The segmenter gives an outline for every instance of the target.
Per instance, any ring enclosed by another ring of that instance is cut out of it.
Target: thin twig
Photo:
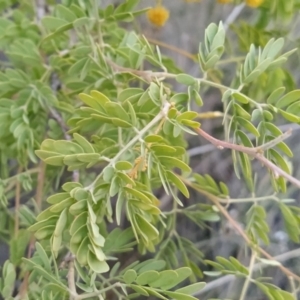
[[[215,146],[211,144],[206,144],[208,145],[199,146],[189,149],[187,152],[189,156],[190,157],[195,156],[206,153],[211,151],[216,150]],[[281,130],[284,131],[291,129],[294,131],[296,130],[300,130],[300,126],[298,124],[292,123],[288,123],[290,124],[285,124],[277,127]],[[252,134],[248,133],[247,136],[250,140],[254,140],[256,137]]]
[[[254,268],[256,257],[256,252],[252,251],[252,253],[250,261],[248,268],[248,271],[249,273],[245,281],[241,292],[240,299],[240,300],[244,300],[246,296],[249,286],[250,283],[252,279],[252,275]]]
[[[287,180],[292,183],[296,186],[300,188],[300,181],[283,170],[270,161],[265,157],[260,154],[259,154],[254,157],[257,159],[265,166],[273,172],[276,177],[281,176],[285,178]]]
[[[151,43],[162,47],[173,51],[178,53],[194,61],[196,61],[197,57],[197,54],[192,54],[182,49],[175,47],[177,46],[170,45],[161,41],[148,37],[145,38]]]
[[[111,60],[106,58],[105,61],[112,68],[115,73],[125,73],[132,74],[141,78],[148,82],[152,82],[154,80],[163,80],[167,78],[173,79],[177,78],[178,74],[170,73],[166,71],[160,72],[155,72],[151,70],[138,70],[121,66],[117,64]],[[222,84],[209,80],[208,81],[205,76],[202,78],[194,78],[195,81],[198,81],[199,84],[203,83],[204,84],[218,89],[224,92],[228,90],[234,93],[241,95],[246,98],[249,102],[260,109],[269,105],[265,103],[259,103],[254,100],[246,95],[242,94],[241,91],[243,87],[243,84],[237,89],[232,88]],[[91,55],[90,57],[92,60],[93,58]]]
[[[167,102],[166,102],[161,110],[144,128],[138,132],[137,132],[136,136],[127,143],[114,157],[109,163],[106,167],[114,166],[114,165],[120,158],[125,153],[130,149],[151,129],[166,116],[169,110],[170,106],[171,105]],[[101,172],[91,184],[87,187],[84,189],[92,191],[95,187],[96,184],[103,174],[103,172]]]
[[[291,286],[291,290],[295,300],[297,299],[297,289],[295,285],[295,282],[293,278],[289,278],[289,279]]]
[[[66,140],[70,140],[71,138],[71,137],[67,132],[68,129],[64,121],[60,115],[57,111],[50,107],[49,109],[50,113],[52,116],[57,122],[60,126],[64,134]]]
[[[233,63],[237,63],[241,62],[245,60],[246,56],[242,56],[238,57],[230,57],[226,59],[218,61],[216,64],[216,66],[217,66]]]
[[[37,188],[35,198],[37,205],[37,206],[40,211],[42,204],[43,193],[44,183],[45,177],[46,165],[43,161],[40,161],[39,168],[40,169],[37,180]]]
[[[218,197],[208,192],[203,190],[199,187],[188,180],[182,177],[181,178],[185,183],[185,184],[189,186],[200,193],[204,195],[212,202],[213,202],[220,212],[229,222],[236,231],[245,241],[248,245],[250,247],[252,247],[257,251],[268,259],[271,260],[275,260],[275,258],[273,257],[267,252],[263,249],[257,245],[254,245],[250,238],[248,236],[241,227],[231,216],[225,208],[220,204],[219,199]],[[291,277],[300,282],[300,277],[285,267],[281,265],[278,265],[278,267],[288,278]]]
[[[206,284],[206,286],[202,289],[193,294],[193,296],[198,296],[208,292],[217,288],[222,285],[226,284],[235,279],[235,275],[227,275],[220,278],[214,280]],[[283,262],[293,258],[298,257],[300,256],[300,248],[298,248],[282,254],[275,256],[274,259],[279,262]],[[264,268],[269,267],[270,265],[260,262],[256,264],[255,264],[253,270],[254,268],[254,271],[260,270]]]
[[[279,136],[266,143],[263,144],[256,148],[259,148],[264,151],[265,151],[272,148],[277,145],[284,140],[291,136],[292,132],[292,130],[290,127],[288,130]]]
[[[37,181],[37,185],[35,197],[36,202],[38,210],[40,211],[42,206],[43,192],[45,178],[46,164],[42,161],[40,161],[39,166],[39,171]],[[20,287],[19,294],[22,300],[25,296],[28,288],[28,281],[30,273],[29,271],[26,271],[22,283]],[[35,238],[33,234],[32,233],[30,240],[28,248],[27,258],[30,259],[34,250]]]
[[[24,275],[23,281],[22,282],[20,286],[19,293],[19,299],[24,299],[27,291],[30,272],[28,271],[26,271]],[[30,258],[32,254],[34,245],[35,239],[34,235],[31,235],[31,236],[28,248],[27,254],[27,258]]]
[[[68,281],[68,285],[70,293],[70,295],[69,299],[72,300],[76,299],[78,295],[76,290],[75,279],[74,259],[74,258],[72,255],[72,257],[69,261],[68,270],[68,276],[67,274]]]
[[[17,173],[17,174],[10,177],[2,180],[3,183],[5,184],[10,182],[11,181],[18,180],[18,177],[22,175],[32,174],[37,173],[39,172],[39,168],[38,167],[36,168],[30,169],[23,172]]]
[[[267,143],[256,147],[246,147],[242,145],[239,145],[217,139],[213,137],[200,128],[196,128],[195,131],[218,148],[220,149],[224,149],[225,148],[235,150],[241,152],[243,152],[252,156],[263,153],[264,150],[275,146],[287,138],[291,136],[292,130],[290,129],[282,135]]]
[[[78,300],[82,299],[86,299],[98,296],[104,293],[117,287],[119,287],[122,285],[118,282],[115,283],[106,288],[104,288],[96,292],[88,293],[80,295],[78,295],[76,300],[78,299]]]
[[[276,196],[276,194],[273,194],[271,195],[259,197],[240,198],[235,199],[227,198],[221,198],[220,197],[219,202],[227,205],[230,204],[235,203],[239,203],[258,202],[270,200],[276,201],[280,201],[279,200]]]
[[[197,118],[202,119],[210,119],[215,118],[224,117],[224,113],[219,111],[209,111],[205,112],[199,113],[198,114]]]
[[[170,45],[156,39],[151,38],[147,36],[146,39],[152,44],[154,44],[164,48],[168,49],[188,58],[193,61],[196,62],[197,58],[197,54],[193,54],[184,50],[173,45]],[[245,60],[245,56],[241,56],[243,57],[234,57],[221,60],[216,63],[216,65],[222,65],[230,63],[234,63],[239,62]],[[224,28],[228,27],[228,22],[229,20],[232,24],[233,19],[231,18],[227,18],[229,19],[224,22]],[[236,9],[242,9],[240,7],[245,5],[241,5],[236,7]],[[235,14],[236,12],[236,10],[235,9]]]
[[[298,187],[300,188],[300,181],[283,170],[267,159],[263,154],[264,145],[252,148],[241,145],[234,144],[226,141],[219,140],[213,137],[200,128],[195,129],[195,131],[204,138],[214,145],[219,149],[223,149],[225,148],[233,150],[244,153],[258,160],[266,167],[273,172],[276,177],[281,176]],[[276,140],[278,143],[292,134],[290,129],[286,134],[284,134]]]

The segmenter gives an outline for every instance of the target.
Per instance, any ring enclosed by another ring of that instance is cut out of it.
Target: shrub
[[[296,299],[300,277],[284,266],[270,254],[267,247],[270,243],[268,213],[264,204],[270,200],[281,212],[285,229],[291,241],[298,243],[300,232],[300,209],[287,196],[288,183],[300,188],[300,181],[292,176],[290,157],[294,154],[285,141],[291,134],[290,130],[282,134],[279,124],[283,120],[296,124],[300,122],[300,91],[295,89],[291,73],[282,66],[297,49],[286,49],[284,39],[266,29],[278,16],[278,9],[269,1],[246,1],[247,6],[259,7],[261,16],[255,26],[239,22],[232,26],[240,44],[232,60],[237,66],[227,85],[220,81],[229,42],[222,22],[207,27],[197,55],[188,55],[199,67],[203,75],[198,78],[181,69],[155,45],[131,27],[136,17],[146,14],[153,24],[162,27],[169,17],[169,11],[160,2],[153,8],[140,8],[138,0],[127,0],[118,5],[99,6],[98,1],[65,0],[60,4],[51,2],[46,6],[25,1],[0,1],[3,15],[0,19],[0,44],[4,57],[1,61],[0,86],[0,134],[1,176],[0,195],[1,211],[0,236],[9,246],[9,259],[3,264],[0,291],[4,299],[126,299],[131,298],[196,299],[211,277],[231,274],[243,279],[243,287],[237,292],[239,299],[245,299],[251,283],[269,299]],[[235,200],[231,197],[227,182],[219,182],[209,175],[197,173],[190,162],[187,136],[202,137],[221,151],[230,150],[236,175],[252,196]],[[249,264],[233,256],[207,259],[194,240],[180,233],[178,218],[185,218],[202,230],[225,219],[241,238],[250,255]],[[252,167],[257,160],[268,173],[274,193],[256,197],[256,172]],[[277,267],[291,282],[291,288],[282,287],[255,273],[259,265]],[[217,139],[201,127],[199,119],[223,116],[223,138]],[[208,89],[216,91],[224,109],[222,113],[203,111]],[[243,226],[229,214],[227,206],[249,203]],[[278,2],[291,4],[279,17],[288,22],[298,6],[290,1]],[[237,57],[246,47],[248,52],[241,60]],[[245,40],[242,35],[246,32],[256,32]],[[172,207],[161,200],[166,194]],[[267,15],[269,19],[262,25],[262,18]],[[190,193],[195,203],[189,202]]]

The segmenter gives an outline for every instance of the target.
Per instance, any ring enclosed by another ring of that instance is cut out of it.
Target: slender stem
[[[147,36],[146,39],[151,43],[170,50],[175,52],[192,60],[195,61],[197,60],[197,54],[193,54],[186,51],[173,45],[170,45],[161,41],[151,38]],[[217,65],[223,65],[231,63],[236,63],[245,60],[245,56],[240,56],[242,57],[233,57],[218,61],[216,64]]]
[[[243,86],[242,84],[238,89],[234,89],[224,85],[208,80],[202,78],[198,78],[199,82],[201,82],[209,86],[217,88],[223,91],[225,91],[229,90],[233,93],[236,93],[242,95],[250,102],[257,107],[261,109],[263,107],[268,105],[266,104],[264,104],[258,103],[249,97],[245,95],[240,92],[242,90]]]
[[[39,168],[37,168],[39,171],[37,183],[37,187],[36,191],[35,198],[37,205],[38,210],[40,211],[42,206],[43,191],[44,185],[46,166],[46,164],[42,161],[40,161]],[[28,280],[30,273],[31,272],[27,271],[24,276],[24,278],[22,284],[20,288],[20,293],[21,297],[24,297],[28,287]],[[32,234],[29,244],[28,249],[28,253],[27,258],[30,258],[34,248],[35,238]]]
[[[116,162],[120,159],[120,157],[135,145],[149,130],[163,118],[165,117],[169,109],[170,105],[167,101],[164,106],[163,108],[157,116],[152,119],[152,121],[147,124],[142,130],[138,132],[136,136],[127,143],[109,163],[106,167],[114,166]],[[96,178],[91,185],[85,188],[87,190],[93,190],[97,181],[102,177],[103,171],[96,177]]]
[[[216,66],[222,65],[224,64],[235,63],[240,62],[244,60],[245,60],[245,56],[240,56],[242,57],[234,57],[218,61],[216,64]]]
[[[273,193],[273,195],[258,197],[241,198],[235,199],[225,199],[221,198],[220,197],[219,202],[225,204],[239,203],[256,202],[264,201],[269,200],[273,200],[278,201],[279,199]]]
[[[233,275],[227,275],[212,281],[208,283],[207,284],[204,288],[194,293],[193,296],[198,296],[202,294],[206,293],[217,288],[222,285],[228,283],[234,279],[236,277]],[[299,256],[300,254],[300,249],[298,248],[281,254],[274,257],[274,261],[275,260],[279,262],[283,262]],[[262,271],[261,270],[268,267],[270,265],[260,262],[256,264],[255,264],[253,269],[254,271],[258,270]]]
[[[252,253],[250,261],[248,268],[249,273],[244,283],[242,291],[240,296],[240,300],[244,300],[246,296],[249,286],[250,283],[252,279],[252,274],[254,269],[256,257],[256,252],[252,251]]]
[[[220,204],[219,199],[220,198],[206,191],[202,190],[202,189],[185,178],[180,176],[181,179],[184,183],[200,193],[204,195],[217,207],[219,211],[229,222],[232,226],[240,235],[250,247],[254,247],[255,250],[270,260],[275,260],[275,258],[273,257],[266,251],[257,245],[254,245],[250,238],[247,235],[242,228],[231,216],[224,207]],[[278,267],[287,277],[291,277],[300,282],[300,277],[285,267],[280,264]]]
[[[217,88],[224,91],[229,90],[233,90],[233,89],[226,86],[222,84],[217,83],[203,78],[198,78],[197,80],[201,83],[203,83],[209,86]]]
[[[30,169],[23,172],[18,173],[15,175],[8,178],[2,180],[3,183],[5,184],[11,181],[18,179],[18,177],[22,175],[29,174],[38,173],[40,169],[38,167],[36,168]]]
[[[46,71],[45,71],[40,80],[42,82],[47,82],[49,78],[49,75],[50,77],[52,71],[51,67],[45,66],[46,67]]]
[[[58,123],[60,127],[64,134],[66,140],[70,140],[71,138],[69,134],[67,132],[67,128],[65,123],[63,119],[58,112],[54,109],[50,107],[49,110],[51,115]]]
[[[39,209],[41,209],[42,203],[43,194],[44,182],[45,178],[46,164],[42,161],[40,161],[39,168],[40,170],[38,176],[38,181],[36,193],[36,197],[35,195],[37,205]]]
[[[197,57],[197,54],[192,54],[182,49],[175,47],[177,46],[170,45],[161,41],[148,37],[146,37],[149,42],[153,44],[159,45],[160,46],[178,53],[194,61],[196,61]]]
[[[77,299],[75,300],[86,299],[98,296],[108,291],[117,287],[119,287],[122,285],[118,282],[116,283],[115,283],[106,288],[103,288],[103,289],[96,292],[90,293],[79,295],[75,298]]]
[[[224,113],[219,111],[209,111],[205,112],[199,113],[198,114],[197,118],[202,119],[210,119],[215,118],[224,117]]]
[[[289,279],[291,286],[292,293],[295,300],[297,299],[297,288],[296,288],[294,279],[291,277]]]
[[[291,136],[292,132],[292,130],[291,128],[286,131],[286,132],[270,141],[264,144],[259,146],[260,149],[264,151],[274,147],[275,146],[287,138]]]
[[[163,79],[161,78],[176,78],[177,74],[174,74],[166,72],[154,72],[150,70],[139,70],[123,67],[118,65],[114,62],[108,59],[106,59],[106,61],[112,68],[115,72],[120,73],[128,73],[136,75],[141,77],[149,82],[153,81],[151,80],[157,78]]]
[[[197,146],[188,150],[187,152],[190,158],[197,155],[206,153],[215,149],[213,145],[211,144],[207,144],[202,146]],[[279,129],[284,131],[284,130],[292,128],[294,132],[294,130],[299,130],[300,128],[300,126],[297,124],[286,124],[278,127]],[[250,140],[256,139],[254,138],[256,137],[252,134],[247,134]],[[227,117],[229,117],[228,115],[227,113]],[[229,139],[232,140],[232,139],[233,138]]]
[[[300,181],[283,170],[267,159],[263,154],[264,145],[257,147],[252,148],[230,143],[231,142],[223,141],[219,140],[211,136],[200,128],[196,128],[195,131],[219,149],[225,149],[223,148],[231,149],[237,151],[242,152],[258,160],[266,167],[275,174],[276,177],[281,176],[296,186],[300,188]],[[281,142],[286,136],[290,136],[291,132],[289,132],[281,138],[276,141]]]
[[[265,166],[272,171],[275,175],[277,177],[281,176],[296,186],[300,188],[300,181],[283,170],[270,161],[265,157],[260,154],[258,154],[254,157],[257,159]]]
[[[253,155],[257,153],[258,150],[255,148],[246,147],[242,145],[233,144],[229,142],[219,140],[213,137],[200,128],[196,128],[195,131],[204,138],[214,145],[219,149],[223,149],[225,148],[234,150],[238,151],[243,152],[249,155]]]
[[[176,237],[178,244],[178,246],[182,256],[183,256],[183,260],[185,261],[186,264],[189,260],[189,258],[188,258],[186,250],[182,243],[182,241],[180,235],[176,232],[178,231],[175,231],[173,232],[175,237]]]
[[[158,79],[173,78],[173,79],[177,77],[177,74],[174,74],[166,72],[154,72],[150,70],[137,70],[120,66],[113,62],[113,61],[106,59],[106,61],[116,72],[121,73],[129,73],[141,77],[148,82],[150,82],[154,79]],[[202,83],[212,87],[218,88],[219,89],[223,92],[229,90],[233,93],[236,93],[242,95],[251,103],[259,109],[262,110],[263,107],[268,107],[268,104],[263,103],[259,103],[249,97],[245,95],[240,92],[242,89],[244,85],[242,83],[238,89],[234,89],[219,83],[213,82],[215,81],[208,80],[204,77],[202,78],[194,78],[200,83]],[[226,107],[224,107],[224,111],[226,111]],[[225,102],[223,106],[226,106]]]
[[[162,80],[166,78],[176,78],[178,74],[176,74],[165,72],[154,72],[150,70],[138,70],[130,68],[123,67],[118,65],[114,62],[108,59],[106,59],[106,61],[112,68],[116,73],[128,73],[133,74],[142,78],[148,82],[150,82],[154,79],[158,79]],[[240,92],[242,89],[244,85],[242,84],[238,89],[234,89],[219,83],[217,83],[213,81],[208,80],[204,77],[202,78],[194,78],[200,83],[202,83],[207,85],[213,87],[217,88],[224,92],[225,91],[229,90],[233,93],[237,93],[243,95],[248,101],[261,110],[262,110],[263,107],[268,107],[268,104],[262,103],[257,103],[256,101],[245,95]]]
[[[68,286],[70,291],[70,295],[69,299],[72,300],[76,299],[78,297],[76,289],[75,281],[75,277],[74,260],[72,259],[70,259],[68,267],[68,276],[67,274],[68,282]]]

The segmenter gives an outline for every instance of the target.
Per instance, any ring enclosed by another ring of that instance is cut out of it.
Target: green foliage
[[[199,50],[199,62],[203,70],[207,70],[214,67],[216,63],[222,55],[224,51],[225,31],[221,22],[218,27],[214,24],[210,24],[206,30],[205,35],[204,44],[200,43]]]
[[[230,257],[229,260],[222,257],[216,257],[217,262],[211,261],[206,262],[212,266],[219,271],[215,271],[205,272],[208,276],[218,276],[221,274],[233,274],[238,277],[247,278],[249,274],[248,268],[243,265],[237,260],[233,257]],[[270,299],[294,299],[292,294],[285,291],[270,283],[266,282],[266,278],[258,278],[255,280],[250,280]],[[269,261],[265,260],[265,263],[269,263]],[[270,264],[271,266],[271,261]]]
[[[265,221],[266,215],[265,209],[261,206],[257,205],[252,205],[248,212],[247,213],[247,219],[248,217],[247,224],[248,228],[247,229],[248,233],[251,237],[253,239],[257,239],[257,237],[262,240],[265,244],[269,244],[269,239],[268,235],[269,229],[267,222]]]
[[[278,7],[267,1],[261,9],[255,37],[247,39],[242,48],[248,51],[227,87],[210,76],[223,73],[221,57],[227,53],[226,31],[222,23],[209,25],[199,46],[198,65],[204,76],[197,78],[180,69],[169,57],[164,56],[158,46],[154,47],[146,37],[132,29],[136,18],[147,11],[138,0],[126,0],[117,5],[111,4],[104,8],[98,1],[64,0],[59,4],[47,0],[47,10],[29,1],[0,1],[0,50],[8,61],[1,61],[0,86],[0,237],[9,247],[9,258],[1,268],[0,293],[4,299],[128,299],[144,297],[185,300],[194,299],[204,287],[208,276],[232,274],[254,284],[270,299],[292,299],[292,293],[280,289],[253,274],[253,264],[247,267],[233,257],[226,259],[220,256],[214,261],[205,260],[205,254],[195,241],[186,237],[178,226],[178,218],[183,218],[200,230],[211,228],[211,223],[220,223],[222,215],[237,228],[238,224],[229,216],[223,203],[251,202],[246,218],[242,236],[255,255],[254,260],[274,266],[274,262],[258,257],[263,253],[259,243],[270,244],[270,238],[266,207],[257,203],[255,173],[252,168],[252,158],[266,158],[271,183],[275,192],[287,192],[287,180],[300,185],[293,176],[289,160],[294,154],[284,141],[285,136],[278,125],[283,119],[296,124],[300,123],[300,92],[293,87],[292,75],[281,67],[296,50],[283,51],[286,39],[266,31],[262,21],[267,9],[270,22],[278,17],[285,19],[293,13],[295,3],[278,1]],[[227,183],[217,181],[208,174],[196,174],[187,152],[188,144],[187,135],[195,137],[200,134],[218,147],[231,149],[235,173],[253,196],[249,199],[231,199]],[[208,87],[219,89],[223,106],[225,142],[219,141],[200,129],[199,108],[203,109]],[[290,239],[298,244],[300,232],[300,209],[277,197],[271,196],[277,203]],[[193,189],[211,201],[206,203],[202,197],[190,204],[187,200],[193,195]],[[167,195],[173,208],[169,210],[164,207],[162,193]],[[237,34],[255,29],[245,25],[234,28]],[[296,276],[283,270],[288,277],[298,281]],[[213,266],[218,271],[204,271]],[[133,263],[124,262],[124,257]],[[284,6],[284,13],[278,11]]]
[[[6,261],[3,267],[2,271],[2,275],[0,283],[1,291],[1,295],[6,299],[13,299],[12,296],[13,291],[14,287],[14,283],[16,279],[16,273],[14,267],[14,266],[11,262],[7,261]]]

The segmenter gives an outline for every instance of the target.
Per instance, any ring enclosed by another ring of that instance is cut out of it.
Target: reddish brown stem
[[[39,211],[41,210],[42,204],[43,193],[44,183],[45,178],[46,164],[42,161],[40,161],[39,166],[39,171],[37,181],[37,186],[35,198]],[[30,273],[31,272],[27,271],[25,272],[23,281],[20,287],[20,291],[19,294],[22,300],[25,297],[28,286],[28,281]],[[32,234],[28,247],[27,259],[28,257],[28,260],[31,256],[34,248],[35,238]]]
[[[252,147],[247,147],[216,139],[200,128],[195,129],[195,131],[204,138],[214,145],[219,149],[223,149],[225,148],[244,153],[256,159],[262,163],[266,167],[273,172],[275,176],[281,176],[296,186],[300,188],[300,181],[289,174],[277,166],[266,158],[263,154],[264,145],[258,147],[250,148]],[[291,132],[289,130],[284,137],[289,136]]]

